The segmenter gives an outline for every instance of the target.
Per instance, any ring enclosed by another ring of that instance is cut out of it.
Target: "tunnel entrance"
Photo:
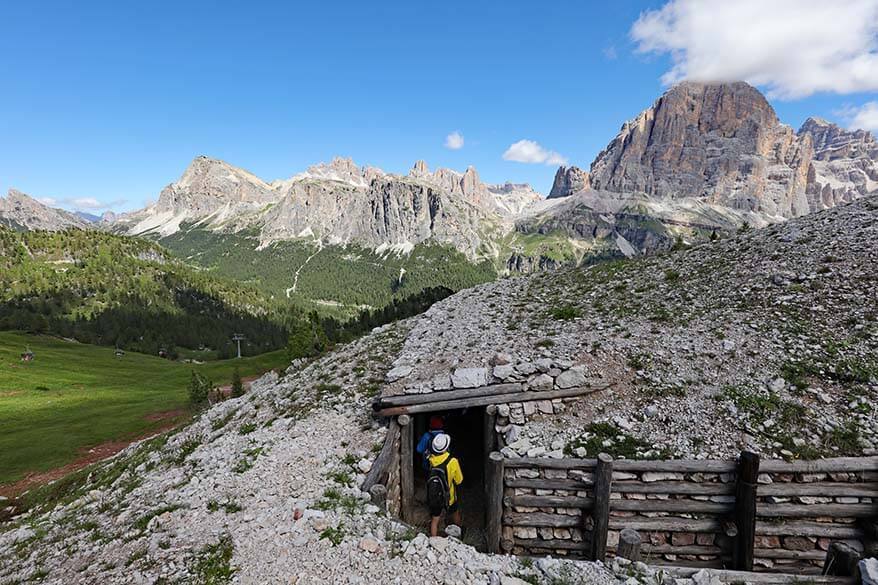
[[[431,417],[440,415],[444,421],[444,431],[451,436],[451,453],[460,463],[464,480],[459,489],[461,508],[462,540],[480,550],[485,549],[485,471],[487,452],[493,449],[493,437],[485,437],[486,432],[493,433],[493,429],[487,430],[485,407],[474,407],[465,409],[422,413],[412,417],[413,430],[412,439],[414,490],[414,500],[412,524],[429,534],[430,518],[426,502],[426,486],[427,472],[421,455],[416,452],[417,443],[428,430]],[[444,535],[444,528],[452,519],[443,516],[439,529],[440,535]]]

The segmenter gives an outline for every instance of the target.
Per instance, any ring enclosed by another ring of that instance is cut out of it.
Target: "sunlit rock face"
[[[878,188],[878,143],[870,132],[863,130],[849,131],[819,118],[809,118],[798,131],[801,137],[809,137],[813,146],[814,154],[808,179],[807,192],[809,203],[812,210],[818,210],[832,207],[875,192]]]
[[[780,123],[773,109],[761,93],[747,84],[739,82],[726,84],[683,83],[675,86],[633,120],[625,123],[617,136],[592,164],[590,175],[592,187],[599,190],[642,193],[655,197],[671,199],[693,197],[730,208],[786,217],[798,216],[810,212],[805,193],[809,167],[813,152],[810,140],[800,139],[791,128]]]
[[[585,171],[575,166],[561,166],[556,173],[548,198],[556,198],[565,197],[591,187],[589,174]]]

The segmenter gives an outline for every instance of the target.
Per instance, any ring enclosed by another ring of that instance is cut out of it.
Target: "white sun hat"
[[[431,443],[431,448],[434,453],[439,454],[443,453],[447,451],[450,445],[450,436],[444,433],[436,434]]]

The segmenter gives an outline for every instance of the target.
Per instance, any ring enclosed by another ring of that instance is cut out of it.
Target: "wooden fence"
[[[878,519],[878,457],[826,459],[806,462],[762,461],[752,453],[743,453],[738,461],[704,460],[639,461],[614,459],[603,455],[597,459],[501,458],[498,452],[489,459],[488,502],[489,550],[519,554],[546,554],[601,559],[616,552],[622,529],[636,529],[643,537],[642,554],[647,563],[764,571],[818,572],[833,541],[841,541],[856,550],[875,554]]]

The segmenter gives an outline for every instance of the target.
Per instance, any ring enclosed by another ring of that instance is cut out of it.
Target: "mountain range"
[[[482,268],[476,280],[610,257],[638,255],[735,229],[744,224],[760,227],[835,206],[878,191],[878,144],[868,131],[850,131],[818,118],[809,118],[797,132],[781,122],[764,95],[746,83],[703,84],[684,82],[669,89],[650,107],[623,124],[619,133],[585,170],[576,166],[560,167],[546,199],[526,184],[487,185],[472,166],[462,173],[442,167],[432,171],[420,160],[403,176],[372,167],[359,167],[351,159],[337,158],[282,180],[269,182],[225,162],[199,155],[178,180],[163,189],[156,202],[136,212],[106,215],[98,221],[50,208],[13,189],[0,204],[0,222],[21,229],[99,229],[155,239],[199,262],[220,270],[222,250],[208,250],[212,246],[249,250],[245,262],[255,263],[258,253],[269,248],[296,249],[295,267],[263,283],[272,295],[298,293],[298,281],[312,269],[305,267],[317,253],[344,261],[384,266],[390,255],[402,260],[381,280],[391,296],[412,269],[425,263],[441,274],[444,263],[453,273],[462,261]],[[310,299],[345,304],[356,299]],[[444,284],[433,275],[421,285]],[[229,269],[229,276],[241,278],[244,272]],[[433,249],[428,258],[418,252]]]

